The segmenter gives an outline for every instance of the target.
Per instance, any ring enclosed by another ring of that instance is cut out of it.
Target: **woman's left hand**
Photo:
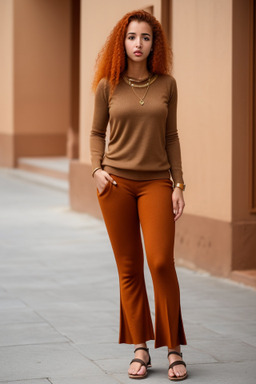
[[[185,206],[185,202],[183,196],[183,192],[180,188],[176,187],[177,188],[174,188],[172,195],[173,209],[174,217],[174,221],[176,221],[179,219],[183,212],[183,210]]]

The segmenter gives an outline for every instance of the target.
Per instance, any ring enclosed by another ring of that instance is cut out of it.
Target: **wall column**
[[[25,156],[62,156],[66,154],[66,144],[70,113],[70,0],[1,0],[0,4],[1,52],[1,63],[3,67],[1,74],[0,104],[3,111],[0,118],[0,164],[11,167],[16,165],[17,158]]]
[[[13,12],[14,4],[13,0],[2,0],[0,3],[0,48],[1,46],[0,55],[0,104],[0,166],[11,167],[14,165],[14,138],[13,134],[14,130],[14,118],[13,114],[14,104],[13,97],[14,88],[13,69],[14,65],[13,50]]]

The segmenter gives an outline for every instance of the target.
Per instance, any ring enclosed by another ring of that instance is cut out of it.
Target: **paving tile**
[[[185,305],[183,305],[183,317],[191,323],[204,325],[211,329],[211,324],[221,324],[240,323],[244,320],[251,322],[250,317],[247,313],[251,313],[247,309],[247,307],[244,311],[241,309],[237,309],[237,311],[230,311],[227,309],[220,307],[216,307],[211,308],[207,307],[203,307],[196,311],[194,308],[189,308]]]
[[[10,297],[0,298],[0,310],[11,309],[17,308],[24,309],[26,308],[26,304],[21,300],[18,298]]]
[[[243,336],[242,338],[243,342],[256,348],[256,336],[254,333],[251,335]]]
[[[188,342],[189,344],[191,340],[199,340],[203,339],[203,340],[207,339],[207,340],[211,339],[222,338],[222,334],[216,331],[217,330],[212,330],[207,328],[204,325],[195,323],[190,323],[185,317],[184,322],[184,327],[185,331]]]
[[[51,377],[50,380],[52,384],[102,384],[100,383],[107,384],[120,384],[120,381],[112,376],[105,374],[107,373],[103,373],[100,375],[94,375],[92,376],[86,375],[82,377],[76,378],[72,377],[60,378]]]
[[[54,329],[49,324],[40,322],[42,323],[16,323],[7,325],[3,325],[0,329],[0,346],[24,345],[33,344],[38,344],[68,342],[67,338],[62,335]]]
[[[241,362],[239,363],[213,364],[203,364],[195,366],[190,367],[190,382],[199,384],[208,382],[216,384],[239,384],[243,383],[250,384],[255,384],[255,363],[251,362]]]
[[[108,343],[103,343],[98,344],[98,343],[91,342],[86,344],[76,344],[76,348],[85,356],[89,359],[94,361],[98,360],[111,359],[118,359],[121,357],[125,359],[129,362],[132,358],[133,350],[133,346],[122,344],[121,345],[116,342],[114,343],[106,342]]]
[[[192,347],[209,354],[214,357],[217,361],[222,362],[235,362],[256,361],[256,348],[245,343],[237,340],[233,338],[224,338],[224,336],[221,340],[217,339],[211,340],[192,340],[191,343]]]
[[[223,322],[218,322],[208,323],[207,326],[211,331],[216,332],[219,334],[223,336],[232,336],[238,339],[244,340],[245,338],[252,337],[256,338],[256,322],[251,322],[251,320],[244,321],[246,317],[244,317],[243,321],[239,322],[235,321]]]
[[[25,307],[27,308],[8,308],[0,309],[0,328],[4,325],[27,323],[38,323],[42,321],[41,317],[33,310],[31,308]]]
[[[56,328],[61,329],[67,327],[74,327],[89,326],[93,327],[100,326],[111,326],[113,327],[118,326],[119,319],[117,317],[116,310],[110,310],[108,312],[102,308],[94,309],[89,309],[87,304],[83,302],[67,303],[52,303],[41,305],[37,310],[41,317],[51,324]]]
[[[11,381],[0,381],[1,384],[51,384],[49,380],[47,379],[30,379],[32,380],[27,380]]]
[[[0,381],[10,381],[49,377],[75,377],[83,375],[100,375],[102,371],[93,363],[80,354],[72,345],[63,343],[61,344],[52,344],[30,345],[10,347],[0,347]]]
[[[66,336],[70,341],[71,339],[73,343],[78,344],[92,343],[93,342],[99,345],[102,343],[112,343],[118,340],[118,330],[110,327],[91,327],[86,325],[78,327],[78,326],[74,327],[71,325],[68,327],[62,327],[61,330],[62,334]]]
[[[188,345],[190,346],[183,347],[183,358],[187,365],[196,364],[215,363],[218,361],[214,355],[212,354],[210,349],[207,351],[203,351],[196,348],[195,349],[193,345]]]
[[[102,360],[95,360],[95,361],[100,368],[105,372],[110,375],[122,374],[123,372],[127,372],[129,364],[131,360],[132,357],[133,359],[133,354],[130,353],[130,356],[125,357],[121,357],[113,359],[110,359],[106,358]]]

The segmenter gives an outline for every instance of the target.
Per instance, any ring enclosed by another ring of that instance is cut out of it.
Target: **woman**
[[[171,55],[160,24],[152,15],[144,11],[134,11],[124,16],[115,26],[98,58],[98,64],[93,84],[96,90],[94,116],[90,142],[93,176],[96,184],[99,202],[110,239],[118,268],[120,287],[120,330],[119,343],[135,344],[135,357],[130,364],[128,372],[129,377],[135,379],[144,378],[147,374],[147,368],[152,365],[146,341],[155,339],[155,347],[167,346],[169,363],[168,376],[170,380],[184,380],[187,376],[186,367],[180,352],[180,345],[186,343],[180,308],[179,289],[173,258],[174,234],[175,221],[181,216],[184,206],[183,191],[185,186],[182,175],[180,148],[176,125],[177,90],[175,79],[168,74],[171,62]],[[140,226],[143,234],[147,259],[154,286],[155,306],[155,333],[153,328],[145,285],[143,269],[143,253]],[[105,137],[107,124],[110,123],[110,136],[107,150],[105,152]]]

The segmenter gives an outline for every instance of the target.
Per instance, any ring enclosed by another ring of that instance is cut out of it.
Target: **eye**
[[[129,40],[134,40],[135,37],[131,35],[129,36],[128,37]]]
[[[144,37],[145,42],[146,41],[150,41],[150,38],[146,36],[147,37]]]

